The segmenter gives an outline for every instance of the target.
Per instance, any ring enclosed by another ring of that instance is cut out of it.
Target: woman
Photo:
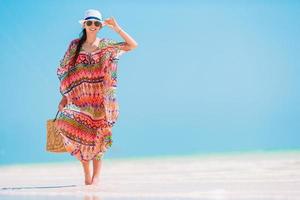
[[[56,121],[66,149],[71,155],[76,157],[82,164],[84,171],[86,185],[95,185],[99,184],[99,179],[102,159],[105,151],[112,145],[112,134],[111,130],[118,117],[119,112],[119,108],[116,97],[117,75],[117,64],[118,58],[122,53],[127,52],[137,47],[137,42],[122,29],[113,17],[107,19],[103,21],[101,13],[97,10],[92,9],[85,11],[85,18],[79,21],[82,25],[81,37],[71,41],[67,50],[57,70],[57,74],[60,81],[60,91],[63,97],[59,104],[60,114]],[[98,38],[97,34],[104,26],[108,26],[118,33],[125,41],[119,42],[106,38]],[[93,163],[93,172],[91,176],[89,166],[91,160]]]

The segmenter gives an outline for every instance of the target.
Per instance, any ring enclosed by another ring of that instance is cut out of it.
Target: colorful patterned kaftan
[[[105,38],[100,39],[98,49],[93,52],[86,52],[82,47],[75,63],[72,63],[72,58],[74,57],[79,38],[71,41],[67,50],[57,69],[57,75],[60,81],[60,93],[67,98],[68,103],[57,118],[56,122],[64,141],[65,146],[67,151],[81,161],[86,161],[94,159],[102,159],[105,152],[112,144],[112,128],[118,118],[119,112],[119,106],[116,98],[117,78],[117,64],[118,58],[124,51],[120,48],[126,42],[117,42],[111,39]]]

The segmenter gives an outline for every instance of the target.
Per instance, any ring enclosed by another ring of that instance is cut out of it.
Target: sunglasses
[[[88,20],[87,22],[86,20],[86,25],[89,26],[91,26],[93,23],[94,21],[94,25],[97,27],[99,27],[101,24],[101,22],[97,21]]]

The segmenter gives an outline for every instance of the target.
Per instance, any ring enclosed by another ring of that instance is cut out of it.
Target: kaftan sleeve
[[[111,53],[113,53],[112,57],[115,59],[118,59],[119,57],[120,56],[126,52],[126,51],[121,48],[127,43],[123,41],[121,42],[122,41],[117,41],[113,39],[109,39],[108,41],[108,45],[112,47],[113,47],[113,52]]]
[[[69,44],[67,49],[64,55],[59,61],[59,65],[57,69],[57,75],[59,80],[61,81],[66,74],[66,73],[70,67],[72,59],[75,53],[76,49],[76,40],[72,40]]]
[[[68,74],[68,71],[72,65],[72,60],[76,50],[77,46],[76,42],[77,40],[75,39],[70,42],[66,51],[63,57],[59,60],[59,64],[57,68],[57,75],[60,82],[59,90],[62,96],[65,96],[62,90],[62,83],[64,79],[65,79]]]

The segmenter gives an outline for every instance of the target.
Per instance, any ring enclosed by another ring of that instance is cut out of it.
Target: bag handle
[[[58,110],[54,119],[53,118],[53,123],[55,121],[60,111]]]

